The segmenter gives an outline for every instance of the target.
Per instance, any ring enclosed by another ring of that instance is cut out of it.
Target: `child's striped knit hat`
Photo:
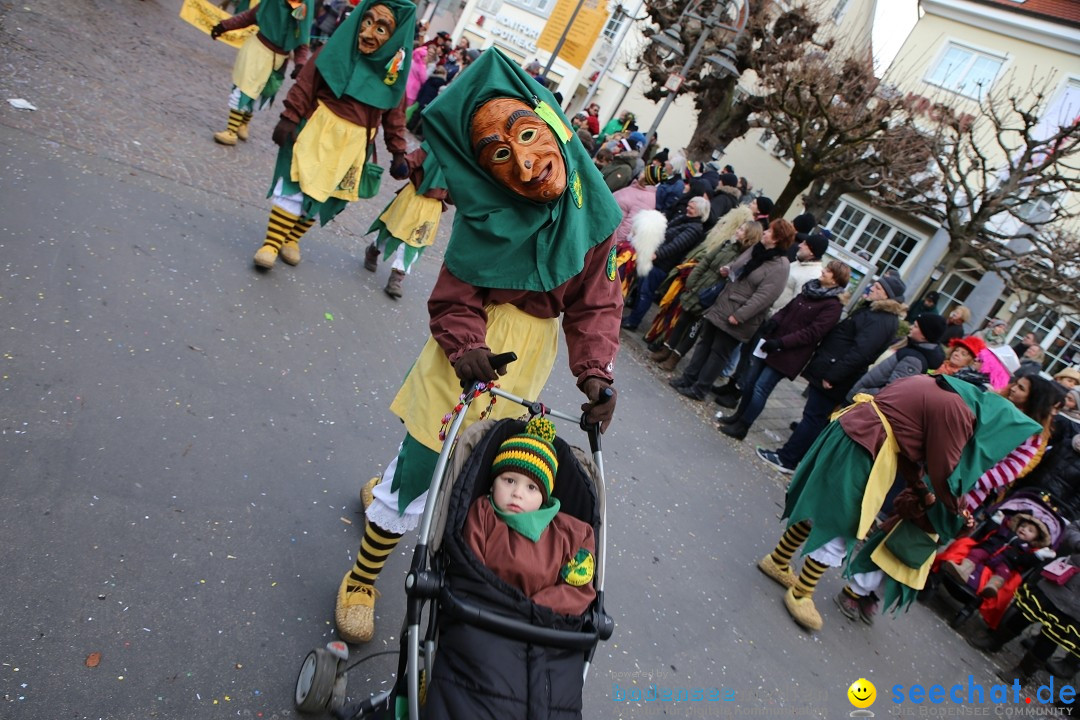
[[[558,468],[557,454],[552,443],[555,437],[555,427],[547,418],[537,417],[529,421],[522,434],[512,436],[502,443],[492,465],[491,472],[492,478],[507,470],[518,472],[534,480],[542,489],[546,502],[554,488],[554,481]]]

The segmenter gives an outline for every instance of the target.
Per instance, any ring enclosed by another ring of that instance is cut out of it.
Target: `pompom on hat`
[[[553,444],[556,435],[553,423],[545,418],[537,417],[528,422],[523,433],[512,436],[501,444],[491,468],[491,477],[495,477],[506,471],[516,471],[535,481],[542,490],[545,502],[549,499],[554,488],[554,480],[558,470],[557,454]]]

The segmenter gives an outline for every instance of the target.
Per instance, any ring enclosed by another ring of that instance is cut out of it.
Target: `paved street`
[[[276,149],[269,139],[276,111],[255,116],[251,141],[232,149],[214,145],[210,134],[224,127],[232,52],[178,19],[180,0],[0,2],[0,479],[0,569],[0,720],[292,718],[294,677],[307,650],[333,639],[333,598],[361,537],[358,488],[392,458],[403,431],[387,405],[427,335],[425,299],[438,271],[440,246],[423,258],[399,302],[384,296],[385,266],[373,275],[362,270],[363,232],[399,185],[386,174],[380,198],[356,205],[304,241],[304,263],[259,274],[250,266],[270,208],[264,197]],[[720,716],[835,718],[852,710],[845,691],[860,676],[878,684],[878,717],[898,708],[885,700],[894,684],[993,683],[996,666],[945,625],[940,608],[920,606],[871,626],[846,620],[830,601],[842,584],[835,572],[823,579],[817,601],[827,626],[814,636],[798,630],[781,605],[782,592],[753,567],[779,536],[784,480],[753,458],[753,441],[772,445],[801,405],[797,386],[782,383],[756,434],[741,444],[720,436],[708,420],[716,406],[692,405],[673,392],[630,337],[618,363],[619,411],[604,444],[609,486],[608,607],[616,622],[615,637],[600,646],[585,692],[585,717]],[[376,640],[357,654],[396,648],[411,543],[402,543],[380,580]],[[612,692],[654,683],[670,688],[723,687],[734,692],[731,703],[616,702]],[[350,674],[350,694],[357,698],[387,686],[397,661],[384,655]],[[562,352],[544,401],[572,412],[581,402]],[[7,99],[25,98],[37,111],[16,110]],[[573,427],[559,432],[581,442]]]

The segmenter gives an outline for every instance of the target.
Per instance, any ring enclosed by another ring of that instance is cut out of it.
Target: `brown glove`
[[[582,390],[590,401],[582,405],[581,409],[586,415],[585,419],[587,423],[599,425],[601,434],[606,431],[613,417],[616,404],[617,392],[608,381],[595,377],[590,377],[583,383]]]
[[[507,371],[505,364],[498,368],[493,367],[490,360],[494,355],[488,348],[478,348],[464,352],[454,364],[455,372],[465,388],[473,382],[490,382],[496,380],[498,375],[505,375]]]
[[[281,118],[273,131],[272,138],[273,142],[279,146],[283,146],[289,143],[295,142],[297,135],[298,124],[291,121],[285,118]]]

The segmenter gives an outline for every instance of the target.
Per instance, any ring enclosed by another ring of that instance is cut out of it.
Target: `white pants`
[[[820,564],[830,567],[840,567],[847,554],[846,541],[841,537],[836,537],[807,555]],[[857,595],[861,597],[868,595],[879,588],[884,578],[884,573],[880,569],[866,573],[855,573],[848,581],[849,588]]]

